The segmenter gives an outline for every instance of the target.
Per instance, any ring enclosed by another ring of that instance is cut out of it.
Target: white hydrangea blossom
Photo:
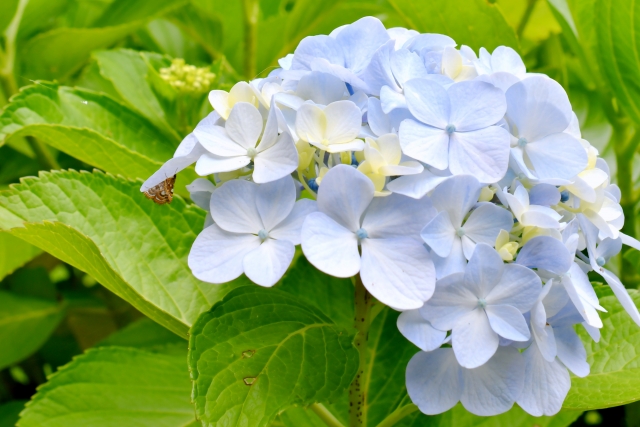
[[[506,46],[476,52],[445,35],[420,33],[402,28],[386,29],[378,19],[369,16],[325,35],[306,37],[269,77],[238,83],[228,92],[214,89],[208,97],[214,110],[183,141],[174,154],[141,188],[143,192],[195,163],[200,178],[188,187],[194,202],[209,211],[204,229],[193,245],[188,261],[195,277],[210,283],[225,283],[243,274],[261,286],[275,286],[285,273],[300,243],[303,255],[318,269],[337,278],[359,275],[368,291],[379,301],[403,312],[398,319],[399,332],[421,349],[407,366],[407,389],[412,400],[426,414],[442,413],[459,402],[472,413],[491,416],[509,410],[515,403],[534,416],[557,414],[570,388],[569,372],[581,377],[589,374],[586,352],[574,329],[578,324],[598,341],[602,309],[587,273],[599,274],[610,287],[632,319],[640,326],[640,313],[617,276],[605,265],[625,244],[640,250],[640,242],[620,232],[624,222],[618,186],[612,184],[608,166],[582,134],[565,89],[547,76],[528,73],[519,53]]]

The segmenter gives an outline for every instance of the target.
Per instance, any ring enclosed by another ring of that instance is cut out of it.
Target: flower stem
[[[383,421],[378,424],[377,427],[392,427],[396,425],[396,424],[407,416],[417,411],[418,407],[415,405],[411,404],[409,405],[403,406],[397,409],[386,417]]]
[[[526,8],[522,18],[516,30],[516,35],[517,33],[518,38],[521,38],[524,31],[529,21],[535,6],[537,0],[528,0]]]
[[[350,427],[363,427],[367,425],[367,415],[366,394],[368,387],[367,380],[364,374],[367,369],[367,348],[368,334],[370,323],[370,314],[372,303],[372,298],[364,286],[358,274],[355,279],[355,312],[354,325],[357,331],[354,343],[359,353],[359,365],[357,373],[349,389],[350,423]]]
[[[315,403],[310,406],[310,409],[329,427],[345,427],[325,406],[319,403]]]
[[[257,28],[259,13],[259,4],[258,0],[243,0],[244,24],[244,39],[245,45],[244,70],[245,78],[250,79],[255,78],[257,73],[256,69],[257,43]]]

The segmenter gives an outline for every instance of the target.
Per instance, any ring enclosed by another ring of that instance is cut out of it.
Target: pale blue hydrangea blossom
[[[584,328],[596,342],[603,324],[599,313],[604,311],[587,276],[591,271],[603,277],[634,321],[640,326],[640,313],[618,277],[613,259],[625,244],[640,250],[640,242],[620,232],[624,223],[619,187],[611,183],[609,167],[582,134],[565,89],[547,76],[528,73],[519,53],[507,46],[476,52],[443,34],[422,34],[402,28],[386,29],[378,19],[368,16],[325,35],[306,37],[267,77],[238,83],[228,92],[214,89],[208,98],[214,110],[182,142],[173,156],[141,186],[143,192],[195,163],[200,178],[188,187],[193,202],[210,212],[188,258],[194,276],[213,284],[231,281],[243,274],[261,286],[275,286],[286,272],[300,243],[303,255],[320,271],[338,277],[360,276],[365,287],[378,301],[403,312],[398,319],[398,330],[421,350],[411,359],[406,372],[408,395],[425,414],[443,413],[458,402],[475,415],[493,415],[508,411],[515,403],[534,416],[557,414],[570,388],[570,372],[577,376],[589,375],[586,351],[574,328]]]

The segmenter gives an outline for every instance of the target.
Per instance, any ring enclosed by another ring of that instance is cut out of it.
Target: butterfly
[[[153,200],[157,204],[163,205],[161,204],[171,203],[173,197],[174,183],[175,185],[176,175],[174,175],[166,179],[157,185],[151,188],[144,192],[144,195],[149,199]]]

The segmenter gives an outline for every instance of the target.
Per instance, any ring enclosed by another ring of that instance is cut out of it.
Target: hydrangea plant
[[[209,212],[205,226],[190,249],[188,264],[195,277],[216,287],[244,275],[258,286],[272,287],[284,277],[294,258],[304,256],[317,270],[337,278],[352,278],[356,287],[356,345],[366,346],[366,324],[373,300],[401,312],[397,325],[400,333],[420,349],[406,366],[406,386],[411,400],[424,414],[440,414],[460,403],[476,415],[498,415],[516,404],[533,416],[558,414],[571,387],[570,372],[579,378],[589,375],[586,350],[574,328],[584,328],[596,343],[600,337],[602,307],[589,278],[606,282],[633,321],[640,327],[640,313],[617,276],[603,266],[626,245],[640,250],[640,242],[620,231],[625,219],[620,203],[620,188],[611,182],[609,165],[581,134],[578,119],[562,86],[545,75],[527,72],[523,61],[515,50],[501,45],[492,52],[460,46],[446,35],[417,32],[403,28],[387,28],[376,18],[366,17],[324,35],[306,37],[267,77],[238,83],[228,92],[214,89],[208,97],[214,110],[195,127],[168,161],[141,186],[144,193],[194,163],[200,177],[189,187],[193,199]],[[364,396],[357,379],[350,387],[352,425],[361,425]],[[198,353],[204,344],[197,333],[191,339],[191,352]],[[196,399],[198,412],[212,409]],[[201,373],[194,370],[191,378],[199,385]],[[360,373],[367,362],[360,356]]]

